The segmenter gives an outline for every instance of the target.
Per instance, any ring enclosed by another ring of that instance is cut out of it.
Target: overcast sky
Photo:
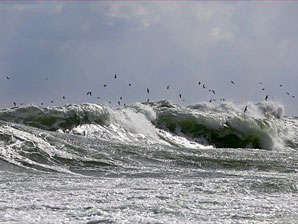
[[[219,100],[221,98],[241,104],[251,101],[256,102],[263,101],[267,94],[270,100],[280,101],[285,106],[287,115],[298,115],[298,2],[248,2],[219,2],[119,2],[56,2],[0,3],[0,108],[11,107],[13,102],[26,104],[33,103],[38,105],[42,102],[46,105],[51,105],[50,101],[55,100],[54,106],[66,103],[101,102],[112,101],[114,105],[122,95],[122,103],[144,102],[148,97],[152,101],[168,99],[176,103],[187,104],[205,102],[212,98]],[[200,81],[206,85],[206,90],[196,84]],[[92,97],[85,95],[89,91],[94,92]],[[207,90],[216,90],[216,96]],[[181,92],[183,99],[178,99]],[[148,86],[150,94],[145,91]],[[119,76],[114,79],[115,72]],[[165,88],[170,84],[170,90]],[[63,94],[67,99],[62,99]]]

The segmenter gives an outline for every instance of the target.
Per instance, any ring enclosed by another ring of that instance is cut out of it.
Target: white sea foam
[[[251,102],[241,105],[227,102],[215,107],[207,103],[192,105],[185,107],[165,101],[153,103],[138,103],[123,108],[113,109],[108,106],[97,104],[71,104],[59,107],[43,108],[31,105],[27,107],[10,109],[0,111],[0,119],[9,122],[20,123],[48,130],[55,130],[61,133],[69,133],[102,139],[118,141],[123,143],[150,144],[167,144],[185,147],[190,147],[195,146],[196,148],[223,145],[226,147],[235,147],[229,144],[228,137],[232,135],[240,141],[243,141],[242,147],[256,147],[257,145],[263,148],[272,150],[286,147],[285,142],[291,141],[294,134],[291,125],[286,125],[282,117],[284,113],[284,108],[280,103],[271,101],[258,103],[256,104]],[[175,130],[167,129],[171,126],[175,125]],[[248,106],[246,113],[243,112],[245,106]]]

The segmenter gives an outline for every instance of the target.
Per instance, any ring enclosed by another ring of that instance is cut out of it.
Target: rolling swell
[[[80,105],[66,105],[62,107],[52,107],[44,108],[33,105],[27,107],[23,107],[11,109],[5,109],[0,112],[0,120],[19,124],[23,124],[42,129],[46,130],[55,131],[59,129],[65,130],[70,129],[83,124],[87,124],[94,123],[102,126],[107,119],[108,113],[107,108],[99,105],[91,104],[82,104]]]

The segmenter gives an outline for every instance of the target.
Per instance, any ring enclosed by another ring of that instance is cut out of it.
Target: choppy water
[[[296,223],[298,219],[298,158],[297,151],[298,137],[297,133],[298,122],[296,118],[283,117],[283,106],[273,102],[250,104],[247,113],[243,114],[243,106],[229,103],[215,107],[205,104],[184,107],[163,101],[155,103],[137,104],[123,108],[113,109],[107,106],[94,104],[68,105],[62,107],[42,108],[35,106],[0,110],[0,222],[45,223],[65,222],[70,223],[170,223],[194,222],[255,223]]]

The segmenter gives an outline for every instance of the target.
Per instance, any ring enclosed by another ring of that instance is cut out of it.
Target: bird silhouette
[[[248,106],[246,106],[244,110],[244,112],[245,114],[248,108]]]
[[[148,95],[150,91],[148,87],[147,90]]]
[[[266,95],[265,100],[266,102],[268,99],[269,95]]]

